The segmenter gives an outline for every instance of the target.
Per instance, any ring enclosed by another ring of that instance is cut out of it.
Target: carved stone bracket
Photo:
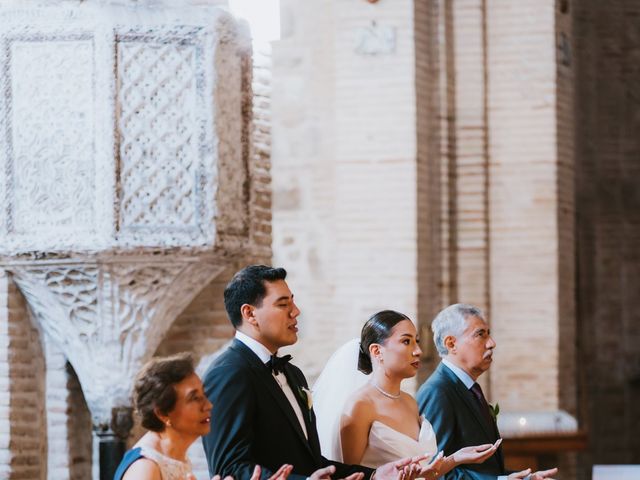
[[[147,260],[136,263],[91,263],[55,262],[38,265],[9,266],[8,269],[25,297],[38,324],[63,350],[76,371],[81,382],[87,403],[97,424],[110,423],[112,408],[129,405],[129,395],[135,373],[154,352],[175,318],[193,299],[202,287],[214,279],[225,268],[221,264],[204,260],[155,262]]]

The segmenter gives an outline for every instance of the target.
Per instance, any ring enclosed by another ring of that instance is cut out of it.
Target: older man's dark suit
[[[435,431],[439,449],[444,451],[444,455],[450,455],[463,447],[490,443],[494,443],[499,437],[499,432],[494,421],[489,422],[481,410],[480,404],[473,394],[454,373],[451,369],[441,363],[430,377],[420,388],[417,394],[417,400],[420,411],[431,423]],[[456,468],[444,476],[446,480],[495,480],[497,476],[509,474],[504,469],[502,449],[500,447],[497,452],[483,463],[475,465],[464,465]]]
[[[322,457],[316,426],[315,414],[308,406],[300,392],[301,387],[308,388],[305,377],[297,367],[287,363],[284,372],[302,411],[308,435],[308,441],[290,403],[268,368],[248,347],[238,340],[234,340],[231,346],[210,367],[204,377],[205,392],[213,406],[211,418],[211,431],[203,440],[210,474],[230,475],[236,480],[249,479],[256,464],[263,466],[262,478],[267,478],[284,463],[293,465],[293,474],[288,477],[292,480],[304,479],[320,468],[332,465],[336,466],[335,478],[343,478],[360,470],[369,479],[373,470],[364,467],[347,465],[330,461]]]

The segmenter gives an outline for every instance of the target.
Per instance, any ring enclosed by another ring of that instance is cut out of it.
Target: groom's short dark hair
[[[250,265],[237,272],[226,286],[224,293],[224,298],[225,308],[229,318],[234,327],[238,328],[242,323],[241,305],[247,304],[259,307],[266,293],[265,282],[272,282],[285,279],[287,274],[285,268],[275,268],[263,265]]]

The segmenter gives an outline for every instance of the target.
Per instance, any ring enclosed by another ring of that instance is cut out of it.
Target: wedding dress
[[[322,454],[327,458],[337,461],[343,461],[340,439],[340,420],[349,397],[368,382],[369,377],[357,370],[359,339],[353,339],[338,349],[329,360],[313,388],[313,402]],[[411,456],[429,454],[428,460],[438,452],[435,434],[430,423],[422,416],[419,435],[417,439],[412,438],[379,421],[374,421],[369,432],[368,444],[360,465],[375,468],[388,462]]]
[[[368,467],[375,468],[389,462],[398,460],[402,458],[427,454],[429,458],[424,463],[426,464],[437,452],[437,444],[435,434],[430,423],[422,416],[420,431],[417,440],[404,434],[379,421],[374,421],[371,426],[368,439],[368,444],[360,464]]]

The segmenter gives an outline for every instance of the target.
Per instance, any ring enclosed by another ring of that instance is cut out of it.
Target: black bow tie
[[[266,364],[267,367],[270,368],[273,373],[277,375],[281,372],[285,373],[284,372],[285,365],[292,359],[292,355],[286,355],[282,357],[278,357],[277,355],[273,354],[270,359]]]

